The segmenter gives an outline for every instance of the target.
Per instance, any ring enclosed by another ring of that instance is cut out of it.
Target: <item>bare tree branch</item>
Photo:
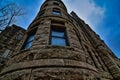
[[[16,4],[14,3],[10,3],[6,5],[4,5],[4,6],[0,8],[0,30],[4,30],[2,29],[12,24],[14,20],[15,21],[19,15],[21,18],[21,16],[26,14],[25,13],[23,10],[25,10]]]

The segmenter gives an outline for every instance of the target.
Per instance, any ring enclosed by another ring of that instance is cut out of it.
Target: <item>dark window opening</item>
[[[66,33],[65,28],[60,28],[52,27],[51,30],[51,37],[50,44],[53,45],[63,46],[67,46],[68,44],[66,38]]]
[[[61,15],[60,9],[56,8],[54,8],[52,13],[56,15]]]
[[[32,35],[28,35],[28,37],[22,49],[27,49],[31,47],[32,45],[32,43],[34,39],[35,34],[30,34]]]
[[[59,5],[59,3],[54,2],[53,4],[55,5]]]
[[[87,50],[88,52],[88,46],[84,45]]]
[[[31,47],[34,40],[35,35],[37,27],[35,30],[32,30],[32,33],[29,33],[27,38],[22,48],[22,50],[25,49],[29,49]]]
[[[61,14],[60,11],[53,11],[53,14],[60,15]]]

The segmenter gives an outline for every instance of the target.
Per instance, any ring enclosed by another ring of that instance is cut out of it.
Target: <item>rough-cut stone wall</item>
[[[95,50],[99,56],[96,58],[100,57],[102,61],[106,67],[107,68],[102,69],[105,71],[109,72],[114,78],[114,79],[118,80],[117,79],[119,80],[120,78],[120,69],[118,61],[120,60],[114,55],[114,54],[106,45],[103,40],[101,40],[99,36],[93,31],[92,32],[92,28],[91,30],[90,27],[83,22],[73,11],[72,14],[72,15],[74,18],[79,24],[83,31],[84,31],[90,42],[91,44],[92,42],[92,46]],[[93,56],[96,54],[92,55]]]
[[[4,64],[4,63],[11,55],[15,50],[18,45],[18,44],[23,37],[23,36],[25,32],[25,30],[15,25],[13,25],[8,27],[1,33],[0,34],[0,62],[1,68]]]
[[[43,4],[37,16],[34,20],[30,25],[21,42],[19,43],[11,57],[6,63],[7,67],[4,68],[0,74],[0,80],[115,80],[119,79],[119,74],[120,70],[119,65],[119,61],[107,47],[104,43],[95,32],[91,30],[89,26],[86,24],[74,13],[71,15],[68,14],[65,5],[60,1],[62,0],[46,0]],[[51,36],[51,27],[55,27],[54,26],[58,28],[58,29],[63,28],[67,29],[66,30],[66,36],[68,45],[65,46],[53,45],[50,44]],[[22,46],[25,45],[26,40],[30,33],[36,31],[35,36],[32,45],[29,49],[22,49]],[[60,15],[56,15],[52,13],[54,8],[56,8],[60,10]],[[57,3],[57,5],[55,4],[53,3]]]

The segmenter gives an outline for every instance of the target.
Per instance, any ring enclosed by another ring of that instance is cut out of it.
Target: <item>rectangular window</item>
[[[51,30],[51,43],[50,41],[51,45],[65,46],[67,46],[66,36],[65,29],[66,28],[58,28],[52,27]]]
[[[52,13],[56,15],[61,15],[60,9],[56,8],[54,8]]]
[[[35,33],[33,34],[28,35],[28,37],[25,43],[24,42],[24,47],[23,45],[22,49],[27,49],[31,47],[35,36]]]
[[[61,11],[53,11],[53,14],[58,15],[62,14],[59,12]]]

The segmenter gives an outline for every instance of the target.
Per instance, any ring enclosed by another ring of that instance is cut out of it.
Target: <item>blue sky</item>
[[[72,11],[75,11],[79,16],[82,19],[88,24],[89,24],[92,29],[98,34],[100,35],[100,36],[105,42],[114,53],[120,58],[120,26],[120,4],[119,6],[120,0],[63,0],[67,8],[69,13]],[[37,14],[41,5],[44,1],[45,0],[0,0],[0,5],[10,2],[16,2],[17,4],[25,9],[26,13],[27,14],[22,17],[19,17],[18,21],[14,22],[18,25],[26,29],[35,17]]]

